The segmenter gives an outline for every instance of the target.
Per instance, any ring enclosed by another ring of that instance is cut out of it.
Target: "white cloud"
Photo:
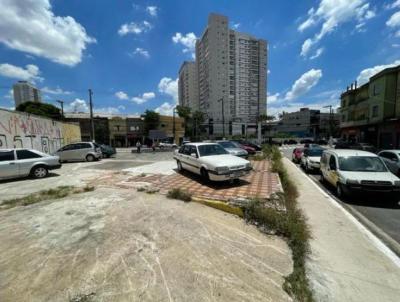
[[[177,104],[172,104],[168,102],[164,102],[164,103],[155,109],[154,111],[159,113],[161,115],[165,115],[172,116],[173,114],[173,109],[176,105]]]
[[[386,23],[387,26],[390,27],[394,28],[395,27],[399,27],[400,25],[400,11],[399,11],[395,13],[389,18],[389,19]]]
[[[89,110],[89,108],[85,100],[80,99],[76,98],[75,100],[68,104],[67,104],[66,108],[66,112],[72,112],[76,113],[81,112],[88,112]]]
[[[142,104],[155,97],[155,93],[153,92],[146,92],[141,95],[136,97],[133,97],[131,100],[137,104]]]
[[[138,23],[132,22],[123,24],[118,31],[118,33],[120,36],[124,36],[128,34],[134,34],[138,35],[146,32],[152,29],[152,25],[147,21],[142,21],[144,22]]]
[[[40,90],[45,93],[49,94],[58,95],[69,95],[73,93],[70,91],[65,91],[59,87],[57,87],[54,89],[50,88],[46,86],[46,87],[41,88]]]
[[[314,43],[312,39],[308,38],[310,39],[306,39],[303,44],[302,47],[300,55],[306,57],[309,52],[311,48]]]
[[[174,80],[170,78],[166,77],[163,77],[160,81],[158,85],[158,88],[160,92],[164,94],[169,95],[174,99],[175,103],[178,101],[178,78]]]
[[[36,81],[43,81],[43,78],[39,76],[40,72],[39,68],[35,65],[29,64],[25,66],[27,68],[20,67],[6,63],[2,64],[0,64],[0,75],[5,77],[12,78],[19,80],[24,80],[29,81],[33,83]]]
[[[298,79],[295,82],[292,87],[290,91],[286,93],[285,98],[285,100],[293,100],[306,93],[313,87],[317,84],[322,76],[322,71],[319,69],[311,69],[305,73]]]
[[[400,0],[397,0],[393,2],[393,3],[385,5],[384,8],[387,9],[391,9],[400,8]]]
[[[275,102],[279,101],[280,93],[276,93],[271,95],[269,92],[267,95],[267,104],[277,103]]]
[[[94,108],[94,113],[101,114],[109,114],[111,115],[116,114],[120,114],[122,110],[123,110],[127,109],[123,106],[121,105],[117,107],[110,107]]]
[[[152,17],[156,17],[158,13],[158,9],[159,10],[157,6],[148,6],[147,5],[146,10]]]
[[[130,98],[129,97],[126,93],[122,91],[119,91],[115,93],[115,95],[118,99],[122,100],[126,100]]]
[[[242,25],[239,23],[233,23],[232,27],[235,29],[237,29]]]
[[[311,27],[322,22],[322,25],[318,33],[312,38],[308,38],[303,44],[301,52],[301,56],[306,56],[309,52],[312,46],[320,41],[325,35],[329,34],[336,29],[339,25],[356,20],[359,24],[364,23],[375,16],[375,12],[370,7],[369,3],[364,0],[321,0],[317,9],[312,8],[308,12],[308,18],[298,26],[298,30],[302,32]]]
[[[369,81],[369,78],[383,70],[390,67],[394,67],[398,65],[400,65],[400,60],[397,60],[393,62],[394,63],[383,65],[378,65],[373,67],[367,68],[361,71],[357,78],[358,83],[361,85]]]
[[[267,114],[276,116],[281,113],[284,112],[288,113],[298,111],[302,108],[307,108],[311,109],[322,110],[324,106],[332,105],[333,108],[336,109],[339,107],[339,99],[335,99],[337,100],[324,100],[313,103],[293,102],[279,103],[275,105],[267,107]]]
[[[13,99],[13,89],[10,89],[8,93],[5,95],[4,94],[4,98],[9,99]]]
[[[133,52],[133,55],[140,55],[146,58],[149,58],[150,56],[149,51],[142,48],[138,48],[140,47],[136,48]]]
[[[183,51],[183,53],[191,53],[191,54],[194,59],[195,53],[195,46],[197,37],[196,36],[193,32],[189,33],[185,34],[187,35],[182,35],[182,34],[178,32],[172,37],[172,41],[176,44],[180,44],[184,46]]]
[[[311,60],[318,58],[324,51],[324,50],[323,46],[322,48],[317,49],[314,55],[311,56],[310,59]]]
[[[63,17],[54,15],[49,0],[27,0],[23,1],[7,0],[2,0],[0,12],[0,41],[10,48],[49,59],[54,62],[70,66],[78,64],[82,59],[82,55],[88,44],[96,42],[96,40],[88,35],[84,27],[78,23],[70,16]]]

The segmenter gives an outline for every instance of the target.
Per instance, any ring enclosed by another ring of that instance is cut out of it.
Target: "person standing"
[[[136,144],[137,149],[137,153],[140,153],[141,151],[141,144],[139,140],[138,140]]]

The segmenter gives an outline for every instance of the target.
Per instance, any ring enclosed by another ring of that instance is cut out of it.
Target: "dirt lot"
[[[33,205],[0,211],[0,301],[72,301],[81,295],[89,295],[92,301],[291,301],[290,297],[282,290],[283,276],[290,274],[292,268],[291,255],[286,243],[278,237],[261,234],[255,227],[246,224],[239,218],[202,205],[167,199],[163,195],[139,193],[132,189],[98,187],[92,192],[77,194],[57,200],[43,202]],[[25,193],[55,184],[56,176],[43,185],[34,180],[0,183],[0,189],[10,196],[20,188]],[[83,178],[94,172],[102,174],[102,170],[85,169],[88,163],[65,165],[65,171],[69,173],[69,178],[60,174],[59,179],[70,179],[71,184],[84,185]]]

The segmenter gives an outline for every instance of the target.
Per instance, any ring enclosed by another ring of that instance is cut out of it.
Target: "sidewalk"
[[[400,295],[400,259],[389,250],[373,235],[335,201],[326,194],[285,157],[283,161],[289,174],[297,185],[300,195],[298,199],[299,206],[303,211],[308,219],[312,234],[310,259],[307,264],[308,273],[315,295],[316,301],[373,301],[398,302]]]

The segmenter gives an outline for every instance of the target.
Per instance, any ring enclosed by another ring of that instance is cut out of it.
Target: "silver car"
[[[400,177],[400,150],[384,150],[380,152],[379,151],[378,156],[382,158],[387,166],[391,172],[399,177]]]
[[[227,140],[223,140],[221,141],[216,141],[216,143],[223,147],[228,153],[232,155],[237,156],[244,158],[247,158],[248,156],[248,152],[245,150],[236,146],[233,142]]]
[[[30,176],[37,178],[42,178],[47,176],[49,170],[58,169],[61,167],[58,156],[52,156],[36,150],[26,149],[0,149],[0,179],[6,179],[23,177]]]
[[[58,150],[56,153],[60,158],[61,162],[72,161],[86,161],[90,162],[92,161],[101,159],[102,155],[101,149],[99,145],[95,143],[91,142],[80,142],[66,145]]]

